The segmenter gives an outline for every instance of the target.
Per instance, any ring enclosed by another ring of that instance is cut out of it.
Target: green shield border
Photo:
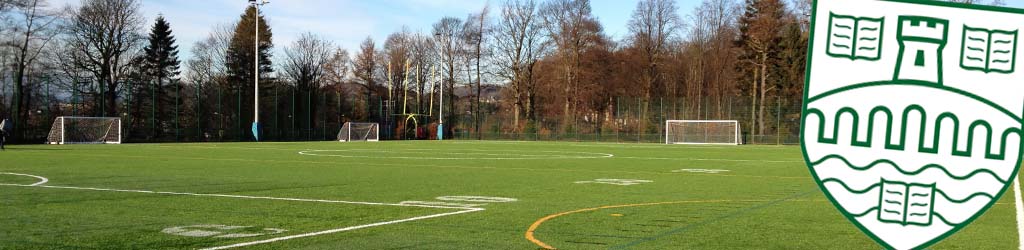
[[[801,151],[805,162],[815,182],[836,209],[859,229],[873,240],[888,249],[893,248],[859,223],[853,216],[845,211],[831,194],[827,191],[812,167],[811,161],[806,152],[804,130],[806,123],[808,100],[809,100],[808,91],[811,81],[811,70],[813,63],[815,30],[817,18],[818,2],[823,0],[814,0],[812,7],[810,27],[810,36],[808,48],[808,55],[806,68],[801,120]],[[919,5],[998,12],[1024,15],[1024,9],[979,5],[973,5],[940,1],[920,0],[878,0],[880,1]],[[984,214],[1006,193],[1012,183],[1008,183],[992,200],[974,215],[949,231],[915,248],[923,249],[931,246],[958,232]],[[1016,177],[1020,169],[1021,157],[1024,153],[1024,134],[1022,134],[1021,141],[1017,157],[1017,162],[1011,176]],[[1024,128],[1024,121],[1021,126]],[[1017,178],[1010,178],[1011,181]]]

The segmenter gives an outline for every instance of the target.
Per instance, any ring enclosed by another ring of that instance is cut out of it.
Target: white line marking
[[[47,178],[39,176],[33,175],[14,173],[0,173],[0,175],[12,175],[21,176],[32,177],[40,180],[41,181],[25,186],[38,186],[47,183],[49,180]]]
[[[312,202],[388,206],[415,207],[450,209],[456,209],[461,211],[429,215],[403,219],[328,230],[303,234],[274,238],[270,239],[209,248],[203,250],[212,250],[234,248],[274,242],[298,238],[308,237],[373,227],[426,219],[460,214],[473,212],[484,211],[485,208],[440,206],[412,204],[390,203],[363,202],[332,200],[289,198],[237,195],[192,193],[118,189],[40,185],[49,182],[47,178],[32,175],[12,173],[0,173],[3,174],[35,177],[42,181],[36,183],[27,185],[23,184],[8,184],[0,183],[0,186],[29,187],[63,189],[119,192],[172,195],[215,197],[247,199],[256,199],[289,201]]]
[[[62,189],[81,190],[104,191],[116,192],[139,193],[153,194],[174,195],[213,197],[233,198],[246,199],[257,199],[287,201],[312,202],[349,204],[366,205],[393,206],[412,207],[438,208],[445,209],[457,209],[464,210],[470,208],[459,207],[423,205],[411,204],[389,203],[364,202],[354,201],[329,200],[317,199],[291,198],[256,196],[217,194],[192,193],[182,192],[151,191],[143,190],[129,190],[101,188],[77,187],[62,186],[40,185],[4,184],[0,185],[5,186],[32,187]]]
[[[481,211],[485,209],[475,208],[477,209],[473,209],[453,212],[429,215],[410,218],[398,220],[388,221],[349,227],[328,230],[303,234],[275,238],[257,241],[241,243],[231,245],[208,248],[204,248],[203,250],[216,250],[242,247],[275,242],[279,241],[322,235],[354,230],[372,227],[394,224],[413,221],[440,217],[460,214]]]
[[[624,186],[637,185],[645,183],[651,183],[654,181],[648,180],[624,179],[596,179],[592,181],[578,181],[573,183],[580,184],[607,184]]]
[[[716,174],[726,172],[730,172],[730,170],[718,169],[680,169],[678,170],[673,170],[670,172],[677,173],[697,173],[712,174]]]
[[[371,153],[381,153],[381,150],[363,149],[350,149],[346,150],[307,150],[299,151],[298,154],[302,155],[332,157],[355,158],[388,159],[414,159],[437,160],[520,160],[529,159],[533,160],[538,159],[588,159],[611,158],[615,155],[604,153],[552,151],[528,151],[506,150],[486,150],[464,149],[449,150],[445,151],[441,150],[421,149],[407,149],[387,150],[382,152],[389,153],[431,153],[441,155],[460,155],[460,157],[433,157],[427,156],[423,157],[415,156],[388,156],[341,154],[318,154],[322,152],[349,152],[356,153],[360,152]],[[522,154],[520,153],[558,153],[556,154]],[[472,157],[474,156],[484,156],[482,157]]]
[[[1016,214],[1017,225],[1018,229],[1019,243],[1019,249],[1024,250],[1024,202],[1022,202],[1020,183],[1019,176],[1016,176],[1014,180],[1014,190],[1015,194],[1014,196],[1015,200]]]
[[[615,158],[624,159],[629,159],[652,160],[679,160],[702,161],[713,161],[736,162],[756,162],[779,163],[804,163],[804,161],[798,161],[776,160],[755,160],[733,159],[726,159],[704,158],[676,158],[654,157],[628,157],[618,156]]]

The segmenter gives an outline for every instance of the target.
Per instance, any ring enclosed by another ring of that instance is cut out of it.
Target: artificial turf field
[[[411,142],[340,143],[336,142],[82,145],[21,145],[0,153],[0,193],[0,249],[542,249],[877,249],[881,248],[849,222],[827,200],[809,174],[798,146],[699,146],[549,142],[451,141],[419,141]],[[1019,245],[1012,190],[985,214],[959,233],[935,245],[933,249],[1016,249]]]

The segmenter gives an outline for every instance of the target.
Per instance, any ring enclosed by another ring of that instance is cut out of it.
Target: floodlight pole
[[[254,63],[254,120],[252,126],[252,130],[254,138],[258,143],[259,140],[260,129],[259,120],[259,68],[259,53],[260,49],[259,34],[259,30],[260,6],[270,3],[268,0],[248,0],[255,7],[255,30]]]
[[[440,82],[439,80],[440,86],[439,115],[437,133],[437,140],[443,140],[444,134],[443,112],[444,110],[444,91],[445,85],[443,79],[444,79],[442,75]],[[439,39],[444,36],[447,40],[444,42],[448,43],[454,34],[448,33],[435,33],[435,38]]]

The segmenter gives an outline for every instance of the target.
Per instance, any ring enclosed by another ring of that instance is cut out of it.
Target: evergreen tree
[[[155,23],[150,32],[148,45],[144,49],[144,56],[142,69],[146,77],[152,82],[148,92],[144,86],[141,97],[148,97],[146,102],[150,104],[149,115],[152,132],[151,136],[159,136],[160,132],[169,126],[173,126],[176,121],[176,98],[180,92],[180,86],[178,77],[180,73],[180,62],[178,58],[178,47],[169,24],[162,16],[158,16]]]
[[[749,110],[749,119],[745,124],[749,126],[745,131],[758,134],[766,134],[769,127],[765,119],[767,101],[778,87],[776,66],[779,62],[779,52],[781,44],[781,33],[787,22],[785,5],[782,0],[746,0],[745,9],[737,24],[740,32],[736,45],[739,52],[737,65],[738,83],[739,88],[743,95],[750,97]]]
[[[266,76],[273,71],[270,56],[270,52],[273,46],[272,39],[272,33],[263,15],[256,17],[256,9],[250,5],[241,17],[237,25],[226,54],[225,63],[227,71],[227,86],[222,86],[230,93],[224,93],[224,100],[236,100],[238,107],[233,110],[225,110],[238,130],[239,139],[247,138],[245,127],[252,123],[253,115],[253,98],[255,47],[256,21],[259,17],[259,70],[261,82],[261,97],[271,96],[273,88],[272,80]],[[261,110],[270,110],[273,106],[268,102],[261,102]]]

